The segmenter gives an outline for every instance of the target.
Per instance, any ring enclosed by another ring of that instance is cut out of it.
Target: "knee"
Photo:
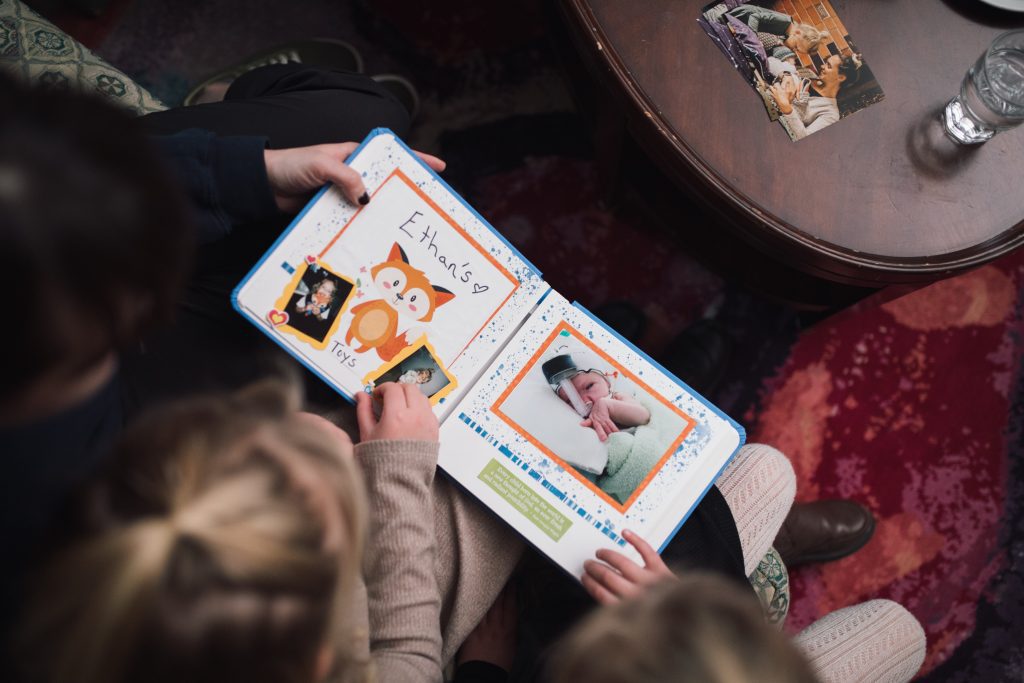
[[[795,472],[790,461],[781,451],[767,444],[752,443],[744,445],[736,455],[735,462],[742,463],[758,481],[776,487],[781,493],[786,494],[791,498],[795,496],[796,486]]]
[[[875,599],[862,604],[872,617],[871,621],[876,629],[885,634],[894,647],[901,650],[907,654],[908,664],[912,664],[915,672],[919,669],[924,660],[927,642],[924,630],[917,618],[899,603],[885,599]]]

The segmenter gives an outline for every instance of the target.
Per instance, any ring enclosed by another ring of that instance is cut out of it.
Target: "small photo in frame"
[[[435,405],[452,391],[458,385],[455,379],[440,363],[435,352],[424,336],[418,341],[405,349],[389,362],[363,380],[365,385],[370,388],[389,382],[415,385],[420,391],[430,399],[431,405]]]
[[[345,309],[354,290],[354,283],[331,270],[322,263],[314,262],[299,268],[277,303],[277,308],[287,314],[287,322],[276,328],[294,334],[318,349],[325,348],[330,337],[336,330],[341,314]]]

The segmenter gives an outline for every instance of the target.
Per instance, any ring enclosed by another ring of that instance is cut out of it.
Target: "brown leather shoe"
[[[804,564],[833,561],[851,554],[866,544],[874,532],[875,521],[870,511],[861,504],[848,500],[827,500],[808,503],[794,503],[773,544],[789,568]]]

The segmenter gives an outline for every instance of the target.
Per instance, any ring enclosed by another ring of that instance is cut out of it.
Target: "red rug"
[[[799,501],[836,497],[857,499],[872,508],[879,523],[874,537],[863,550],[839,562],[795,571],[792,576],[793,599],[789,627],[799,629],[833,609],[875,597],[888,597],[906,606],[923,623],[930,643],[923,673],[946,661],[977,626],[976,611],[982,598],[1021,601],[1020,584],[999,597],[993,594],[995,579],[1011,566],[1004,521],[1008,491],[1008,430],[1019,371],[1022,327],[1018,309],[1024,255],[1018,252],[990,266],[935,284],[889,303],[857,309],[819,324],[796,343],[785,366],[764,383],[762,407],[747,414],[751,440],[773,444],[789,455],[797,472]]]

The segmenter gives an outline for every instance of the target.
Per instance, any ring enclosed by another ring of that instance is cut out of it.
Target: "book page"
[[[429,398],[441,415],[507,339],[548,288],[536,270],[389,131],[377,131],[350,157],[349,166],[361,173],[372,200],[365,206],[352,206],[336,187],[326,187],[294,222],[236,290],[235,307],[264,332],[347,397],[367,387],[389,381],[415,383]]]
[[[602,546],[635,555],[621,535],[623,528],[636,532],[661,551],[742,443],[742,429],[590,314],[552,291],[442,425],[440,467],[572,575],[580,577],[583,562]]]

